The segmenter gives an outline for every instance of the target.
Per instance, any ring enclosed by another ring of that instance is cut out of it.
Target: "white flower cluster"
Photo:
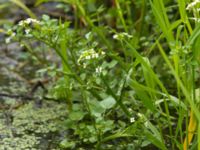
[[[27,18],[26,20],[21,20],[18,24],[18,25],[23,27],[27,27],[27,25],[36,24],[40,25],[41,23],[41,22],[35,19],[31,18]],[[5,39],[5,43],[8,43],[6,44],[10,43],[12,38],[16,36],[16,35],[15,31],[14,33],[11,29],[7,31],[7,33],[9,36],[9,37]],[[26,35],[28,36],[32,36],[30,35],[29,35],[31,31],[31,28],[25,28],[25,30],[24,30]]]
[[[189,19],[196,21],[194,22],[200,22],[200,18],[197,18],[193,17]]]
[[[188,10],[189,10],[193,9],[196,5],[200,3],[200,0],[196,0],[192,2],[188,4],[189,5],[185,8]]]
[[[200,0],[194,0],[194,1],[188,4],[186,8],[186,10],[193,11],[193,16],[195,17],[191,17],[188,19],[194,20],[196,23],[200,22],[200,18],[197,16],[199,16],[200,8],[199,9],[200,4]]]
[[[133,117],[131,117],[130,120],[131,123],[134,123],[135,122],[135,118]]]
[[[78,64],[80,64],[81,61],[85,60],[96,59],[100,57],[100,55],[105,55],[105,52],[101,51],[100,53],[95,52],[95,51],[92,47],[91,49],[84,51],[81,55],[78,60]]]
[[[118,33],[113,35],[113,39],[120,40],[124,39],[125,38],[132,38],[134,36],[127,34],[129,33],[123,32],[122,33]]]
[[[95,72],[99,74],[100,73],[102,72],[102,67],[98,66],[95,71]]]
[[[37,20],[32,18],[28,18],[25,20],[23,20],[18,23],[19,27],[20,26],[30,25],[31,23],[40,24],[40,21]]]

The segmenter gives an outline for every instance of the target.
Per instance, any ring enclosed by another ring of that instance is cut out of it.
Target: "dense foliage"
[[[199,11],[200,1],[191,2],[188,0],[139,0],[135,1],[129,0],[109,0],[105,1],[95,0],[56,0],[53,2],[50,0],[37,0],[34,7],[47,6],[44,4],[51,4],[63,11],[58,18],[47,14],[37,16],[19,0],[12,0],[8,2],[1,3],[2,10],[13,5],[20,7],[30,16],[14,23],[5,23],[1,30],[6,34],[5,43],[17,42],[29,52],[29,56],[23,59],[31,58],[34,62],[38,62],[42,64],[44,68],[37,70],[37,77],[40,78],[50,77],[53,82],[49,87],[47,97],[51,98],[58,101],[63,101],[67,103],[67,114],[62,126],[67,131],[65,136],[61,140],[57,146],[63,149],[133,149],[137,150],[142,149],[160,149],[164,150],[187,149],[192,142],[191,149],[195,149],[200,148],[198,144],[200,131],[198,124],[200,119],[199,104],[199,69],[200,57],[199,44],[200,36]],[[52,52],[57,55],[56,60],[46,58]],[[194,140],[192,141],[194,132],[195,134]]]

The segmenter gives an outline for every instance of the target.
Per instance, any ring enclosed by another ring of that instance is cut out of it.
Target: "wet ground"
[[[34,60],[34,58],[30,56],[26,50],[17,43],[5,44],[5,35],[0,34],[0,101],[0,150],[14,150],[12,149],[21,150],[29,149],[33,150],[36,149],[49,150],[58,149],[59,142],[63,140],[65,133],[64,129],[62,129],[63,125],[62,125],[67,113],[66,104],[42,99],[40,93],[44,92],[42,88],[37,89],[36,92],[30,94],[30,92],[34,86],[39,81],[45,80],[45,77],[39,78],[36,73],[36,70],[43,68],[44,66],[38,62]],[[21,19],[28,16],[24,12],[16,7],[11,11],[3,11],[6,13],[0,15],[0,19],[6,19],[12,22],[16,22]],[[43,13],[40,8],[46,8],[42,10],[46,13],[51,12],[51,9],[55,8],[53,3],[49,4],[43,5],[37,10],[33,7],[33,11],[37,12],[38,16]],[[52,59],[53,55],[49,53],[48,59]],[[50,15],[59,15],[59,11],[58,13],[52,14]],[[52,83],[48,83],[44,86],[48,87],[48,85]],[[32,5],[30,1],[27,5]],[[15,14],[13,17],[13,13]],[[56,63],[56,57],[55,60]]]

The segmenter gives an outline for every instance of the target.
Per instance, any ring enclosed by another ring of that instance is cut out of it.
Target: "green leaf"
[[[106,112],[105,111],[105,108],[102,107],[98,101],[91,101],[89,102],[92,115],[96,117],[101,117],[102,113]]]
[[[118,62],[116,60],[112,60],[114,61],[111,61],[108,65],[109,68],[113,68]]]
[[[75,146],[75,142],[71,141],[66,140],[68,139],[63,139],[65,140],[61,141],[60,146],[62,148],[66,148],[64,149],[69,148],[74,148]]]
[[[47,15],[42,15],[42,19],[45,21],[49,21],[50,19],[51,18]]]
[[[194,60],[198,62],[200,65],[200,49],[199,51],[200,43],[200,37],[198,34],[198,36],[194,42],[192,49],[193,53]]]
[[[81,111],[77,111],[75,112],[71,112],[69,115],[69,117],[71,120],[78,121],[82,119],[84,117],[85,113]]]
[[[108,97],[102,101],[101,100],[100,104],[103,108],[108,109],[112,108],[116,103],[116,102],[113,97],[109,96],[111,97]]]
[[[155,138],[157,137],[153,135],[153,134],[146,130],[144,133],[145,135],[148,139],[149,140],[153,143],[151,144],[153,144],[162,150],[167,150],[167,149],[164,144],[165,143],[162,143],[159,139]]]
[[[193,32],[192,33],[192,34],[189,38],[186,44],[187,45],[189,46],[192,45],[199,36],[200,34],[200,22],[195,28]]]

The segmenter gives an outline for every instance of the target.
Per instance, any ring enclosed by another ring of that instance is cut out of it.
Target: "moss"
[[[46,145],[50,145],[48,143],[53,141],[58,139],[49,139],[45,136],[49,134],[55,134],[61,132],[62,128],[61,123],[62,121],[65,117],[67,113],[65,104],[60,104],[53,102],[44,102],[44,103],[41,108],[37,108],[37,106],[32,102],[28,102],[30,103],[26,104],[18,109],[11,112],[13,119],[12,123],[10,125],[6,124],[6,118],[4,117],[3,112],[0,112],[0,150],[2,150],[7,149],[7,150],[15,148],[17,150],[31,149],[32,150],[36,149],[38,150],[41,144],[47,143]]]

